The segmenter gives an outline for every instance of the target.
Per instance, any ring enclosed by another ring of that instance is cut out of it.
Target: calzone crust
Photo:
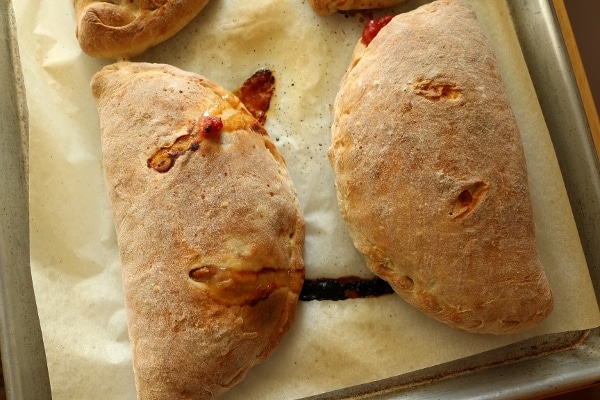
[[[209,0],[72,0],[76,14],[76,36],[83,51],[89,55],[97,58],[112,59],[127,59],[141,54],[149,48],[162,42],[173,36],[189,23],[207,4]]]
[[[123,282],[137,388],[140,399],[213,399],[244,378],[249,368],[267,358],[291,326],[304,275],[302,256],[304,225],[295,190],[283,159],[263,128],[234,95],[204,77],[166,65],[120,62],[104,68],[93,77],[92,86],[100,118],[104,169],[112,207],[123,270]]]
[[[355,245],[365,256],[370,269],[390,283],[398,294],[423,312],[451,326],[465,331],[497,334],[512,333],[533,327],[545,318],[553,309],[553,297],[537,252],[526,165],[519,131],[497,68],[495,59],[473,11],[466,2],[441,0],[394,17],[367,46],[358,42],[352,63],[343,79],[334,107],[335,114],[329,156],[335,175],[339,206]]]

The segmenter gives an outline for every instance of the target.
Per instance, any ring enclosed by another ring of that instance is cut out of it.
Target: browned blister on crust
[[[263,128],[234,95],[204,77],[165,65],[121,62],[105,68],[94,76],[92,86],[100,117],[104,168],[114,217],[123,271],[123,283],[138,395],[140,399],[213,399],[244,378],[249,368],[267,358],[291,326],[304,276],[302,256],[304,225],[295,190],[282,157]]]
[[[149,48],[158,44],[173,36],[189,23],[207,4],[209,0],[72,0],[76,14],[76,36],[83,51],[89,55],[97,58],[112,59],[127,59],[141,54]]]
[[[335,104],[335,112],[329,156],[335,175],[339,205],[355,246],[365,255],[369,266],[377,275],[389,281],[399,295],[430,316],[461,330],[492,334],[512,333],[533,327],[545,318],[553,309],[553,296],[538,257],[525,159],[520,134],[498,71],[494,55],[469,5],[462,1],[438,1],[397,16],[367,46],[358,42],[352,64],[344,77]]]

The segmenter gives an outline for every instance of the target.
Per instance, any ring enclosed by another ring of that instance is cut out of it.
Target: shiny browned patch
[[[281,288],[288,288],[295,293],[300,292],[305,272],[301,270],[289,270],[269,268],[263,268],[257,271],[235,270],[228,268],[209,265],[191,269],[188,276],[194,281],[206,284],[211,297],[216,301],[229,306],[234,305],[247,305],[254,306],[259,302],[266,299],[275,291]]]
[[[266,113],[269,108],[271,99],[274,93],[275,79],[271,71],[267,69],[261,69],[253,74],[252,76],[245,81],[235,94],[237,95],[248,110],[263,126],[266,121]]]
[[[202,139],[208,137],[213,137],[219,134],[223,127],[223,122],[220,118],[207,116],[193,122],[187,129],[188,134],[179,137],[172,145],[163,147],[159,150],[147,160],[147,166],[158,172],[164,173],[170,170],[173,166],[177,158],[188,151],[195,151],[199,149]]]

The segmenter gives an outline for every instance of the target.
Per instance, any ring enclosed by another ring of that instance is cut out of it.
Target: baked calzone
[[[304,224],[295,189],[284,160],[262,126],[233,94],[206,78],[168,65],[121,62],[105,67],[93,77],[92,88],[99,112],[104,169],[114,218],[123,271],[123,283],[137,389],[140,399],[214,399],[241,380],[249,368],[267,358],[291,326],[304,276],[303,258]]]
[[[365,256],[370,270],[390,283],[398,294],[423,312],[451,326],[465,331],[497,334],[512,333],[533,327],[545,318],[553,308],[552,292],[538,257],[526,164],[519,130],[499,74],[494,55],[470,6],[464,1],[441,0],[423,6],[413,11],[395,16],[367,45],[361,40],[356,46],[353,60],[343,79],[334,107],[335,113],[329,157],[334,170],[339,206],[355,245]]]
[[[166,40],[174,35],[189,23],[208,4],[207,0],[72,0],[76,14],[76,36],[83,51],[89,55],[97,58],[112,59],[127,59],[141,54],[151,47]]]

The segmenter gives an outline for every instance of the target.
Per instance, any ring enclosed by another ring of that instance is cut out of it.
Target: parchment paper
[[[108,62],[90,58],[81,52],[76,41],[74,12],[70,0],[22,0],[14,3],[30,116],[30,206],[32,271],[54,399],[135,399],[135,394],[115,234],[102,173],[98,120],[89,85],[91,76]],[[556,310],[538,328],[522,334],[498,337],[460,333],[421,314],[395,295],[339,302],[300,302],[295,325],[269,360],[251,370],[245,380],[224,398],[229,399],[293,399],[398,375],[453,360],[542,334],[586,329],[600,325],[600,314],[552,145],[504,1],[472,0],[481,23],[493,45],[522,132],[529,172],[540,255],[555,293]],[[276,92],[268,116],[266,128],[286,159],[305,214],[307,229],[305,256],[307,277],[372,276],[349,240],[337,208],[332,173],[327,160],[333,99],[365,21],[363,14],[318,17],[304,0],[212,0],[204,11],[176,37],[144,54],[139,60],[167,63],[205,75],[233,91],[259,68],[271,68],[276,77]],[[396,13],[414,8],[424,1],[412,1],[377,14]]]

